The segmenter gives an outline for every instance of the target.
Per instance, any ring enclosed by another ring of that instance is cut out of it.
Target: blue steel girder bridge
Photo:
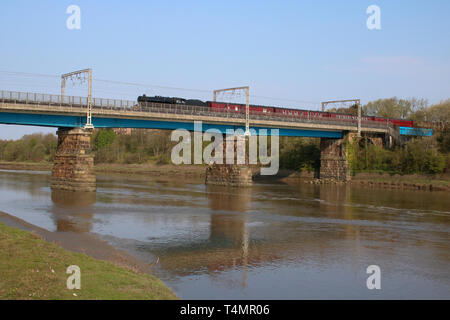
[[[194,132],[194,121],[202,121],[202,130],[214,128],[226,133],[226,129],[240,129],[245,130],[245,113],[214,111],[201,107],[155,103],[139,104],[135,101],[97,98],[92,98],[92,123],[95,128],[140,128],[173,130],[174,129],[186,129]],[[0,123],[7,124],[53,127],[66,127],[71,128],[84,127],[86,123],[87,97],[64,96],[47,94],[23,92],[0,91]],[[250,129],[258,134],[261,129],[279,129],[279,136],[288,136],[330,138],[341,139],[344,131],[357,131],[358,121],[353,119],[323,118],[309,116],[293,118],[282,114],[260,114],[252,112],[250,116]],[[390,123],[382,123],[374,121],[361,121],[361,132],[380,134],[398,135]]]
[[[245,131],[246,123],[246,113],[217,111],[202,107],[156,103],[139,103],[135,101],[93,98],[88,105],[88,98],[80,97],[22,92],[0,91],[0,123],[5,124],[58,127],[58,145],[54,160],[51,183],[51,188],[75,191],[96,191],[96,180],[94,170],[94,158],[91,152],[90,139],[92,128],[139,128],[173,130],[175,129],[198,130],[194,123],[201,122],[203,131],[213,128],[226,134],[228,129]],[[348,181],[350,177],[350,171],[347,163],[345,143],[351,137],[350,131],[358,132],[358,120],[352,119],[312,117],[308,111],[308,116],[294,118],[284,114],[260,114],[252,112],[249,119],[251,134],[264,135],[273,133],[269,129],[278,129],[279,136],[315,137],[320,139],[320,178]],[[253,171],[251,166],[226,163],[207,166],[205,183],[238,186],[247,186],[252,184]],[[389,123],[370,121],[361,121],[361,132],[376,135],[379,141],[383,137],[396,138],[397,133]]]

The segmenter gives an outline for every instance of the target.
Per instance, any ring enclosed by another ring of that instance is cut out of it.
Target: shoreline
[[[354,186],[383,188],[388,189],[397,189],[450,192],[450,174],[443,174],[438,176],[422,175],[392,175],[388,173],[370,172],[365,172],[357,173],[349,182],[342,182],[331,180],[321,180],[316,178],[314,172],[301,172],[281,169],[277,175],[264,177],[258,175],[254,176],[254,181],[279,181],[287,183],[310,184],[346,184]],[[94,167],[95,173],[134,174],[158,176],[185,177],[200,179],[205,178],[206,165],[178,165],[130,164],[99,164]],[[0,169],[9,170],[40,171],[51,171],[52,167],[52,163],[4,162],[0,162]]]
[[[64,249],[74,252],[83,253],[96,259],[107,261],[130,270],[137,272],[150,274],[150,269],[149,265],[121,250],[117,249],[110,245],[105,241],[89,233],[62,232],[54,231],[50,231],[30,223],[13,215],[0,211],[0,221],[8,226],[39,235],[44,241],[55,243]]]
[[[450,178],[444,177],[430,177],[422,175],[391,175],[387,173],[363,172],[352,176],[351,180],[346,182],[326,179],[325,181],[314,177],[297,177],[296,172],[295,174],[280,179],[287,183],[305,183],[317,185],[348,185],[356,187],[375,188],[387,189],[408,190],[433,191],[439,191],[450,192]]]
[[[162,284],[167,292],[176,297],[172,290],[168,287],[158,278],[151,272],[151,268],[152,264],[148,264],[122,250],[113,247],[105,241],[90,233],[84,233],[66,232],[50,231],[30,223],[17,217],[4,212],[0,210],[0,222],[8,227],[27,232],[33,237],[44,241],[49,244],[55,245],[65,251],[80,254],[84,254],[96,261],[110,263],[116,267],[121,268],[137,275],[145,275],[153,277]]]

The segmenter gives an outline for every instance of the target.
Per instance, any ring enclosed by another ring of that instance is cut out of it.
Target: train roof
[[[226,104],[239,105],[244,106],[247,104],[239,103],[229,102],[213,101],[206,101],[206,103],[219,103]],[[250,106],[260,107],[271,108],[275,108],[272,106],[262,105],[250,104]]]

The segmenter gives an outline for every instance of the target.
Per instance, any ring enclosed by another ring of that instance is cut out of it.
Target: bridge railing
[[[23,92],[5,91],[3,89],[0,93],[0,101],[4,102],[20,104],[30,104],[58,106],[82,107],[86,107],[87,103],[87,97],[71,96],[65,96],[48,94],[34,93]],[[138,103],[134,101],[114,99],[93,98],[92,105],[104,108],[130,108]]]
[[[177,105],[158,103],[137,103],[136,101],[98,98],[93,98],[92,105],[94,110],[113,111],[121,111],[148,112],[166,114],[180,114],[241,119],[245,119],[245,112],[239,112],[218,109],[212,110],[206,107],[198,106]],[[41,105],[57,107],[65,107],[82,109],[86,108],[87,102],[87,97],[67,96],[35,93],[6,91],[1,90],[0,93],[0,101],[3,103],[26,104]],[[352,119],[332,118],[312,116],[317,113],[312,112],[305,115],[301,113],[297,115],[292,114],[253,112],[253,110],[250,115],[250,119],[279,121],[288,122],[296,122],[329,125],[343,125],[357,128],[357,119]],[[379,128],[389,130],[389,122],[383,122],[362,120],[362,127],[371,128]]]

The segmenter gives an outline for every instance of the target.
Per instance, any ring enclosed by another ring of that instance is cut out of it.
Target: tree
[[[370,116],[376,116],[388,118],[399,119],[408,119],[411,117],[413,109],[413,100],[399,99],[396,97],[386,99],[379,99],[375,101],[370,102],[363,107],[363,113]],[[419,104],[418,100],[414,100],[414,103]]]
[[[450,123],[446,123],[445,127],[444,128],[438,135],[437,140],[439,144],[439,148],[442,153],[450,153]]]
[[[104,130],[99,130],[96,136],[95,137],[95,150],[99,150],[113,143],[116,137],[116,136],[115,132],[111,129],[102,129]]]
[[[445,123],[450,123],[450,99],[446,99],[448,100],[442,101],[438,104],[432,105],[426,112],[426,121],[438,122]]]

